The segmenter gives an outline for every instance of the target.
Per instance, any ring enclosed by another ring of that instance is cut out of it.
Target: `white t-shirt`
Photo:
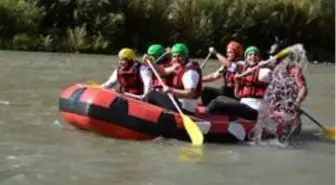
[[[144,65],[141,65],[140,68],[140,75],[144,85],[144,95],[145,95],[150,91],[152,79],[152,75],[150,70],[148,69],[150,68]],[[117,69],[114,70],[114,71],[106,82],[101,85],[102,87],[107,88],[112,88],[117,84],[118,80]]]
[[[196,70],[190,69],[183,74],[182,78],[182,82],[185,89],[192,89],[192,88],[196,89],[197,86],[200,79],[200,76]],[[195,99],[193,99],[179,98],[180,103],[181,101],[182,108],[187,110],[191,112],[195,112],[197,107],[197,100]]]
[[[256,110],[259,110],[261,103],[261,99],[256,98],[252,98],[244,97],[246,98],[241,98],[240,102],[243,103]],[[264,82],[269,83],[271,80],[272,71],[270,69],[266,68],[262,68],[259,70],[258,79],[258,80]]]

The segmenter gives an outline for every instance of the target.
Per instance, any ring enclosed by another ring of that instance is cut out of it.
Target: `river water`
[[[60,184],[73,185],[102,185],[109,184],[132,185],[201,185],[205,184],[264,185],[295,185],[318,184],[329,185],[334,184],[335,165],[335,145],[319,135],[317,127],[305,118],[302,137],[296,145],[289,148],[265,147],[257,147],[242,145],[205,144],[202,155],[195,155],[197,151],[191,152],[188,143],[174,140],[159,139],[147,142],[125,141],[102,137],[98,135],[77,130],[61,119],[58,113],[58,96],[61,91],[74,83],[92,80],[99,82],[106,80],[114,68],[116,57],[103,55],[86,55],[28,52],[0,51],[0,86],[0,185],[56,185]],[[306,72],[309,89],[309,96],[303,107],[324,125],[334,126],[335,100],[335,65],[309,65]],[[216,61],[210,61],[206,68],[205,74],[219,66]],[[190,161],[185,158],[186,150],[193,154]]]

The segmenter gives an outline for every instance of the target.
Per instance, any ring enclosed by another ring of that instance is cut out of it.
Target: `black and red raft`
[[[189,140],[189,137],[185,129],[181,118],[179,114],[147,103],[119,93],[118,92],[97,87],[92,87],[80,84],[74,84],[61,92],[59,104],[60,113],[64,120],[70,124],[78,128],[92,131],[105,136],[122,139],[139,140],[151,140],[158,137],[173,138],[181,140]],[[204,140],[208,142],[232,142],[240,140],[246,140],[248,134],[254,127],[255,122],[239,118],[234,121],[228,116],[218,115],[211,115],[201,114],[199,110],[195,115],[191,117],[200,128],[204,136]],[[202,109],[201,105],[198,110]]]

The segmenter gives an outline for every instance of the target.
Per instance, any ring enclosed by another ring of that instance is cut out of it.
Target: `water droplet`
[[[16,156],[10,155],[6,157],[8,160],[15,160],[16,158]]]

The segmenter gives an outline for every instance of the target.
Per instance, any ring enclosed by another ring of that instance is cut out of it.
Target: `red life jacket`
[[[194,99],[196,99],[201,96],[202,90],[202,72],[200,67],[198,63],[196,62],[190,62],[185,65],[178,68],[177,69],[176,73],[173,79],[172,87],[179,89],[185,89],[182,82],[182,78],[185,72],[191,69],[194,70],[196,70],[199,75],[199,81],[197,85]]]
[[[123,68],[119,67],[117,73],[118,77],[118,81],[120,85],[120,92],[123,93],[128,92],[126,93],[131,93],[136,95],[140,95],[143,94],[143,89],[144,87],[143,82],[141,78],[140,72],[140,68],[141,64],[139,63],[135,63],[130,65],[132,66],[128,68]]]
[[[225,87],[234,88],[235,82],[235,76],[237,73],[238,72],[240,73],[243,69],[243,65],[236,63],[237,66],[236,67],[234,71],[229,71],[226,66],[225,68],[227,68],[224,70],[227,70],[223,72],[223,79]]]
[[[152,75],[152,88],[155,89],[162,89],[162,85],[159,80],[158,80],[154,74],[153,72]],[[173,77],[174,77],[173,75],[169,75],[167,76],[163,76],[162,79],[164,83],[168,86],[172,86]],[[163,60],[165,61],[160,61],[158,65],[160,65],[164,67],[170,67],[171,65],[171,61],[169,60]]]
[[[259,73],[260,69],[257,69],[250,74],[245,76],[240,79],[240,85],[238,91],[238,93],[239,97],[244,98],[244,97],[255,98],[263,98],[264,95],[268,85],[268,83],[260,81],[259,82],[258,76],[259,78]],[[243,70],[245,71],[249,68],[247,67]]]

